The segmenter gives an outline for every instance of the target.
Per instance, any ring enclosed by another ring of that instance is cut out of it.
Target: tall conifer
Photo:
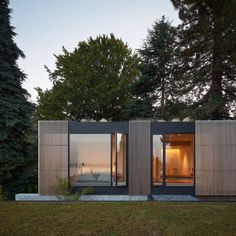
[[[132,89],[132,93],[134,97],[133,101],[130,107],[130,113],[131,117],[169,119],[178,114],[173,114],[173,109],[168,109],[177,103],[177,97],[173,91],[173,86],[175,62],[175,52],[176,36],[177,32],[175,27],[171,26],[171,23],[163,16],[162,18],[154,23],[152,29],[148,30],[148,35],[142,47],[139,51],[140,59],[141,57],[140,71],[140,75],[133,84]]]
[[[9,8],[9,0],[0,0],[0,185],[6,193],[14,188],[13,186],[21,176],[19,173],[21,173],[27,163],[29,154],[29,135],[32,127],[30,119],[33,109],[33,105],[27,100],[28,94],[26,90],[22,88],[22,84],[26,77],[24,73],[19,68],[17,64],[17,59],[24,56],[23,52],[20,50],[14,42],[14,37],[16,34],[13,27],[10,24],[10,15],[11,11]]]
[[[200,119],[223,119],[231,117],[236,117],[236,30],[236,0],[171,0],[175,8],[179,10],[179,16],[182,21],[180,26],[179,43],[179,68],[181,68],[182,72],[176,85],[183,100],[192,100],[192,108],[191,116]]]

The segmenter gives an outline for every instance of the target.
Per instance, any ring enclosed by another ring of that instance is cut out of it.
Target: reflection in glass
[[[116,186],[125,186],[126,184],[126,134],[116,133],[118,134],[112,134],[112,167],[113,185]]]
[[[117,133],[117,138],[116,142],[117,148],[117,185],[120,186],[125,186],[126,184],[126,136],[125,134],[121,134]]]
[[[153,166],[152,171],[153,181],[153,185],[162,185],[163,183],[163,136],[161,135],[153,135],[153,155],[152,160]]]
[[[116,135],[114,134],[112,134],[112,185],[115,186],[116,186]]]
[[[193,186],[194,166],[194,151],[193,134],[167,134],[166,137],[166,185],[171,186]]]
[[[71,134],[70,137],[70,180],[72,186],[106,186],[111,185],[111,157],[110,159],[111,151],[111,138],[110,134]]]

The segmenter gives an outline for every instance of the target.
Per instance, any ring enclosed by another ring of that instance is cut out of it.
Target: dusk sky
[[[116,37],[120,38],[125,42],[134,50],[140,48],[147,35],[147,29],[152,27],[155,20],[160,19],[163,14],[176,25],[179,23],[177,10],[176,12],[169,0],[76,0],[10,0],[10,6],[13,10],[11,24],[15,27],[15,31],[18,35],[14,40],[27,57],[24,59],[19,59],[18,63],[20,67],[27,75],[27,79],[23,85],[31,95],[31,100],[35,102],[37,94],[34,88],[39,86],[44,90],[51,87],[51,83],[48,78],[48,75],[44,68],[44,64],[51,69],[55,69],[55,58],[53,54],[59,55],[62,51],[62,45],[71,52],[78,45],[79,41],[87,40],[90,36],[95,37],[101,34],[108,34],[113,33]]]

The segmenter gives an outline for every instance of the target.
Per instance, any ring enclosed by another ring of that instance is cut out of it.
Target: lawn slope
[[[138,202],[140,203],[128,202],[100,203],[91,202],[87,203],[79,202],[50,203],[4,202],[0,202],[0,235],[8,236],[9,235],[31,235],[35,236],[40,235],[118,235],[141,235],[145,236],[152,235],[236,235],[236,203],[174,203],[152,202]]]

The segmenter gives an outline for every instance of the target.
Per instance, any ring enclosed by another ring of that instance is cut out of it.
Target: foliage
[[[172,115],[170,108],[167,113],[167,105],[169,102],[173,103],[177,103],[177,99],[175,95],[173,86],[175,59],[174,61],[176,37],[177,32],[175,27],[171,26],[171,23],[163,15],[162,19],[155,22],[152,29],[148,31],[148,35],[142,48],[139,52],[141,59],[140,69],[141,73],[138,79],[133,84],[131,89],[134,99],[130,107],[130,113],[131,117],[152,118],[170,119]]]
[[[58,180],[58,184],[57,189],[58,194],[61,194],[57,196],[58,199],[63,200],[69,200],[67,201],[75,200],[79,200],[82,195],[86,195],[91,194],[94,192],[93,188],[89,187],[85,187],[81,192],[72,192],[72,189],[70,189],[70,185],[68,180],[69,179],[60,177]]]
[[[87,187],[83,189],[82,188],[81,195],[86,195],[94,193],[94,189],[91,187]]]
[[[69,194],[69,182],[67,178],[63,178],[61,177],[58,179],[58,183],[57,192],[60,194],[66,195]]]
[[[0,187],[0,201],[4,201],[5,199],[3,191],[1,185]]]
[[[183,21],[179,28],[179,55],[178,59],[180,75],[175,85],[179,92],[182,102],[189,101],[189,104],[192,104],[190,111],[190,115],[197,119],[220,119],[236,117],[236,58],[235,54],[236,48],[236,0],[222,0],[218,1],[210,0],[172,0],[173,5],[179,10],[179,18]]]
[[[11,11],[8,6],[10,2],[7,0],[1,0],[0,3],[0,63],[1,66],[0,71],[0,131],[0,183],[6,196],[11,196],[20,189],[21,186],[23,189],[26,184],[24,180],[29,178],[23,170],[28,167],[31,162],[30,154],[31,138],[32,130],[31,115],[34,109],[34,105],[27,100],[28,94],[26,90],[22,88],[22,84],[26,77],[24,73],[17,67],[17,59],[24,56],[23,52],[16,45],[13,40],[13,38],[16,34],[13,27],[10,24],[10,13]],[[18,179],[22,177],[22,172],[26,175],[22,179]]]
[[[37,87],[38,95],[38,105],[36,113],[40,119],[68,119],[80,121],[82,119],[87,119],[100,120],[104,118],[108,120],[118,121],[127,119],[126,110],[126,105],[130,99],[129,86],[136,77],[138,72],[137,66],[138,62],[137,58],[128,47],[121,39],[117,39],[112,33],[110,36],[99,36],[95,39],[90,37],[87,41],[80,42],[73,52],[69,52],[63,47],[63,54],[56,57],[57,61],[55,70],[51,71],[47,68],[50,77],[53,83],[53,89],[44,91]]]

